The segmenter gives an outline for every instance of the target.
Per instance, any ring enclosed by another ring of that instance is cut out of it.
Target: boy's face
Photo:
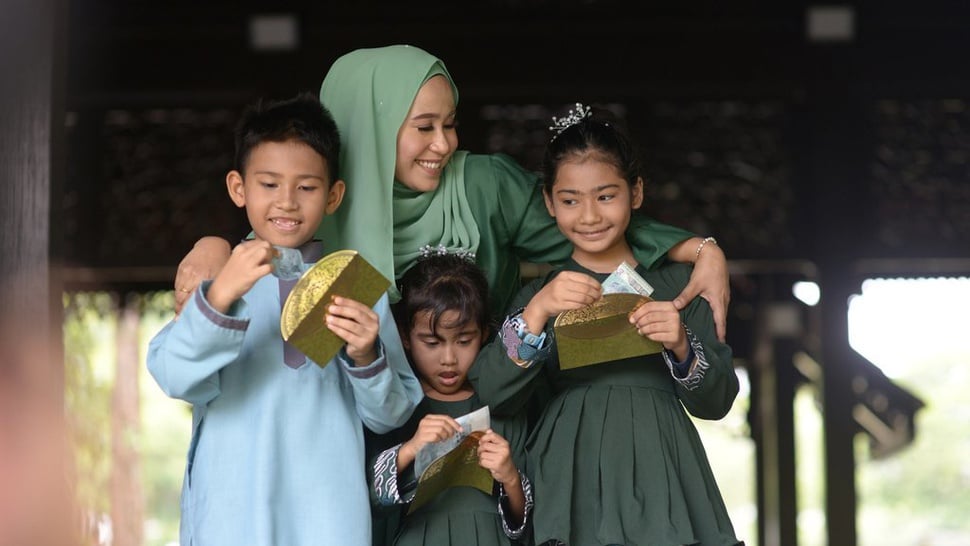
[[[328,185],[328,167],[323,157],[303,142],[289,140],[284,142],[265,142],[256,146],[250,153],[245,172],[231,171],[227,176],[227,187],[231,198],[237,206],[246,208],[247,217],[256,237],[276,245],[295,248],[312,239],[323,217],[334,212],[342,200],[345,187],[343,181],[337,180]]]

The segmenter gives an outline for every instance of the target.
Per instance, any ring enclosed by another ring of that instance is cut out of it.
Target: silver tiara
[[[471,262],[475,262],[476,254],[473,252],[464,248],[449,249],[443,245],[440,244],[435,246],[431,245],[425,245],[419,248],[419,259],[424,259],[435,256],[442,256],[451,254]]]
[[[553,125],[549,127],[549,130],[554,131],[553,139],[570,126],[574,125],[591,116],[591,108],[582,104],[577,102],[574,109],[570,110],[567,115],[561,118],[552,117]]]

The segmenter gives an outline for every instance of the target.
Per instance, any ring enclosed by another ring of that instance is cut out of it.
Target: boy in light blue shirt
[[[281,306],[295,282],[272,276],[275,246],[300,249],[305,269],[321,257],[322,244],[312,239],[322,218],[338,209],[346,184],[336,178],[340,142],[336,124],[314,95],[305,94],[286,101],[254,105],[244,114],[236,133],[236,169],[227,174],[227,189],[234,204],[245,209],[255,237],[236,246],[224,270],[193,293],[178,319],[165,326],[150,343],[147,368],[165,393],[193,405],[193,429],[182,493],[180,540],[181,545],[305,545],[334,544],[367,546],[371,545],[368,491],[364,468],[363,425],[380,434],[403,425],[423,394],[407,362],[385,294],[373,308],[339,296],[327,307],[326,324],[346,344],[324,368],[319,366],[281,338],[280,325]]]

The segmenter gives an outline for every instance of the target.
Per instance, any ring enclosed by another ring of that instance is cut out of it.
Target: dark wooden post
[[[59,279],[51,270],[53,242],[52,215],[56,218],[56,211],[52,210],[57,180],[62,171],[58,159],[62,157],[63,111],[63,9],[60,0],[10,0],[3,3],[3,16],[0,20],[0,91],[0,227],[0,278],[18,280],[22,290],[0,290],[0,309],[16,314],[29,311],[35,322],[34,330],[41,334],[50,334],[59,339],[60,299]]]
[[[8,0],[0,5],[0,200],[0,417],[0,443],[5,449],[0,465],[0,543],[49,545],[74,543],[77,520],[67,479],[73,466],[64,421],[61,281],[54,267],[58,250],[51,218],[55,218],[62,150],[65,10],[61,0]]]

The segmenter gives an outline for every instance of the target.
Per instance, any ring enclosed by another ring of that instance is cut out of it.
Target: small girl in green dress
[[[416,482],[413,465],[418,452],[425,444],[450,438],[463,429],[456,419],[483,406],[467,379],[466,374],[489,335],[488,284],[484,274],[473,262],[474,257],[447,253],[443,248],[424,248],[424,254],[399,282],[402,299],[393,307],[404,347],[426,395],[405,425],[382,439],[385,445],[396,444],[380,453],[371,463],[372,492],[377,518],[386,518],[377,527],[377,535],[387,532],[387,523],[400,519],[391,533],[394,546],[418,545],[435,546],[505,546],[525,543],[528,516],[532,505],[531,486],[521,469],[526,430],[525,417],[491,420],[491,427],[478,441],[478,463],[494,477],[494,493],[490,496],[475,488],[458,486],[446,489],[411,513],[406,513],[407,505],[414,499]],[[389,518],[386,507],[396,507],[398,511]]]
[[[534,542],[574,546],[615,545],[732,545],[739,544],[699,437],[687,412],[701,419],[721,419],[730,409],[739,389],[730,347],[718,341],[709,305],[697,297],[681,312],[671,302],[688,281],[691,266],[666,261],[650,268],[636,264],[636,272],[654,288],[652,299],[628,315],[641,335],[664,345],[662,352],[568,369],[560,369],[552,322],[563,311],[582,308],[602,298],[602,283],[621,263],[638,264],[626,234],[633,213],[643,202],[643,184],[633,146],[614,125],[591,118],[588,108],[580,106],[552,128],[559,131],[548,146],[544,163],[544,197],[547,210],[574,248],[569,262],[521,290],[516,302],[521,310],[507,317],[500,334],[507,358],[480,358],[469,375],[481,400],[492,408],[492,414],[516,414],[545,395],[527,443],[527,467],[538,501],[534,516]]]

